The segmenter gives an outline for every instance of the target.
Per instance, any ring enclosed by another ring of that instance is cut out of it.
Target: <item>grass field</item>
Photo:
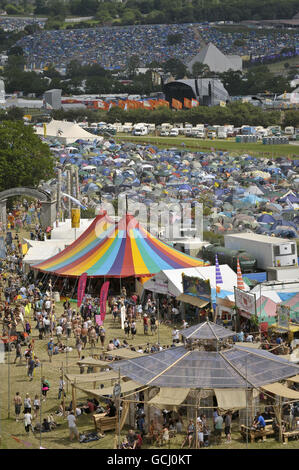
[[[13,363],[15,356],[14,351],[5,354],[5,363],[0,365],[0,449],[37,449],[41,446],[48,449],[113,449],[115,435],[113,431],[107,432],[104,438],[94,442],[80,444],[76,441],[70,442],[69,437],[68,425],[66,419],[54,415],[56,421],[59,425],[56,429],[48,433],[42,433],[40,442],[40,433],[26,435],[23,422],[15,422],[13,398],[18,390],[24,400],[26,392],[30,395],[33,403],[34,396],[40,392],[40,379],[43,374],[50,382],[50,388],[46,401],[42,403],[42,419],[55,412],[59,407],[58,392],[59,379],[62,367],[65,373],[74,374],[79,374],[78,358],[73,335],[68,344],[74,349],[70,352],[54,355],[50,364],[47,354],[47,345],[48,339],[38,340],[38,330],[34,329],[35,323],[31,317],[32,337],[35,341],[35,355],[40,359],[42,367],[35,369],[34,379],[30,382],[27,376],[27,371],[24,360],[21,365]],[[291,441],[286,445],[280,444],[273,438],[268,438],[266,442],[246,443],[241,439],[238,423],[233,421],[232,432],[232,444],[226,444],[224,436],[221,444],[216,446],[210,446],[209,449],[271,449],[299,449],[299,441]],[[106,340],[106,346],[111,338],[117,337],[121,340],[125,339],[119,323],[113,323],[112,316],[109,312],[105,318]],[[157,343],[157,335],[144,335],[141,321],[137,321],[137,336],[128,342],[134,346]],[[80,433],[94,431],[94,425],[91,415],[84,414],[78,418],[77,425]],[[161,324],[159,330],[160,343],[165,346],[172,343],[172,327]],[[171,439],[169,449],[175,449],[180,448],[186,432]],[[93,352],[88,344],[82,354],[86,357],[93,353],[98,355],[102,351],[98,343]],[[65,402],[68,407],[72,398],[71,387],[66,385],[66,397]],[[77,390],[77,403],[85,402],[87,397],[84,393]],[[63,310],[62,301],[56,304],[56,311],[59,317]],[[126,426],[122,431],[121,438],[123,439],[127,432]],[[144,448],[154,449],[155,447],[148,445],[143,445]],[[26,232],[21,234],[26,236]],[[38,417],[36,422],[40,422]],[[165,451],[168,446],[164,446]],[[65,337],[62,341],[65,343]]]
[[[141,136],[135,136],[124,134],[117,134],[115,140],[122,141],[124,140],[133,142],[157,145],[162,148],[168,148],[173,147],[182,148],[182,143],[185,143],[185,148],[195,151],[205,151],[213,149],[217,151],[227,151],[234,152],[237,154],[242,154],[247,153],[251,155],[263,157],[275,158],[283,156],[288,157],[293,159],[298,158],[299,152],[299,146],[295,145],[264,145],[260,142],[254,143],[237,143],[233,140],[205,140],[193,138],[187,138],[183,136],[173,137]]]
[[[107,432],[104,438],[93,442],[81,444],[75,441],[70,442],[69,438],[67,421],[61,417],[54,417],[59,426],[55,430],[49,433],[42,433],[42,439],[40,444],[40,436],[38,432],[35,436],[31,433],[27,436],[22,422],[15,422],[14,407],[12,401],[16,391],[20,392],[22,399],[28,392],[33,400],[35,394],[39,392],[39,383],[41,372],[49,380],[51,387],[45,402],[42,402],[42,419],[50,413],[55,413],[60,402],[57,397],[60,372],[62,366],[66,372],[66,353],[53,356],[52,363],[49,362],[46,351],[47,340],[37,340],[37,330],[33,330],[33,336],[35,340],[35,352],[42,363],[42,368],[37,368],[32,382],[27,378],[25,365],[12,364],[15,356],[14,351],[6,355],[6,364],[1,365],[1,426],[0,430],[1,438],[0,449],[24,449],[28,448],[35,449],[41,446],[47,449],[74,449],[78,448],[103,449],[113,449],[115,436],[113,431]],[[299,449],[299,441],[290,441],[288,445],[279,444],[274,438],[268,438],[266,442],[246,443],[240,437],[238,423],[233,424],[232,441],[230,445],[226,444],[224,436],[221,445],[212,446],[208,448],[221,449],[227,448],[234,449],[243,449],[247,447],[251,449],[277,449],[284,448]],[[114,324],[109,313],[105,322],[108,339],[117,336],[123,339],[123,333],[118,324]],[[91,415],[85,415],[79,417],[77,423],[79,432],[90,432],[95,429]],[[152,343],[158,337],[154,338],[150,335],[145,338],[141,323],[137,323],[137,336],[131,343],[135,345],[144,344],[148,341]],[[79,373],[79,369],[76,363],[79,358],[75,349],[68,354],[68,373]],[[171,328],[161,324],[160,331],[161,344],[171,344]],[[185,434],[178,435],[170,442],[170,448],[180,448]],[[10,370],[10,417],[8,420],[8,366]],[[77,391],[77,403],[84,402],[87,396],[82,392]],[[67,390],[66,404],[68,405],[71,399],[71,386]],[[81,353],[87,357],[91,352],[89,345],[86,350]],[[128,429],[124,428],[121,438],[126,435]],[[74,347],[74,338],[69,341],[70,346]],[[57,305],[58,311],[62,311],[61,303]],[[12,436],[22,441],[18,443]],[[148,445],[142,447],[153,448],[155,447]],[[102,351],[98,347],[96,353]],[[8,358],[11,365],[7,364]]]

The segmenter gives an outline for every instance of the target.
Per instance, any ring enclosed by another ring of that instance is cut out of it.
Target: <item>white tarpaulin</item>
[[[203,267],[199,267],[182,269],[164,270],[158,273],[149,280],[144,283],[144,288],[150,291],[173,296],[177,297],[183,293],[182,273],[189,276],[198,277],[205,280],[209,279],[212,290],[216,288],[216,273],[215,266],[205,266]],[[221,288],[222,291],[228,291],[233,292],[235,286],[237,288],[237,274],[226,264],[224,265],[220,265],[220,269],[223,281]],[[249,290],[249,286],[245,286],[245,289]]]
[[[59,121],[53,120],[48,124],[46,124],[46,137],[52,138],[56,138],[58,140],[67,144],[75,142],[76,140],[95,141],[102,141],[104,138],[90,133],[83,129],[77,124],[72,122],[64,121]],[[44,137],[44,127],[35,127],[37,135]]]
[[[215,394],[217,399],[218,407],[224,410],[241,409],[246,407],[246,391],[243,389],[228,389],[215,389]]]
[[[162,388],[161,388],[157,395],[156,395],[150,400],[148,402],[149,405],[153,404],[158,405],[170,405],[177,406],[184,402],[190,390],[189,388],[170,388],[164,387]]]

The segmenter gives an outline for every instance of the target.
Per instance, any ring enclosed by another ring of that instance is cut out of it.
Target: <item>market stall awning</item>
[[[289,327],[285,327],[280,325],[277,325],[277,323],[275,323],[269,327],[273,329],[277,332],[282,333],[289,333],[287,332],[294,333],[299,332],[299,324],[298,326],[293,324],[289,324]]]
[[[81,374],[65,374],[66,379],[72,383],[76,384],[78,383],[99,382],[110,380],[118,379],[119,378],[119,374],[115,371],[110,371],[106,372],[95,373]]]
[[[55,256],[32,267],[43,272],[50,272],[60,276],[77,277],[86,272],[89,277],[115,277],[119,278],[132,276],[139,277],[157,273],[163,270],[174,270],[206,265],[207,263],[197,258],[192,257],[179,251],[152,235],[140,225],[138,221],[131,215],[127,214],[117,223],[108,223],[106,215],[98,216],[87,230],[77,240],[64,250]]]
[[[295,399],[299,400],[299,392],[291,389],[282,384],[278,382],[275,383],[261,386],[261,388],[273,394],[286,398],[291,399]]]
[[[217,400],[218,408],[225,410],[229,410],[246,408],[247,404],[246,403],[246,390],[239,389],[235,389],[231,388],[232,389],[214,389]]]
[[[190,391],[189,387],[185,389],[183,388],[170,388],[164,387],[162,388],[161,388],[157,395],[156,395],[150,400],[148,402],[149,405],[153,404],[156,405],[170,405],[177,406],[183,403]]]
[[[84,366],[101,367],[99,368],[105,367],[110,368],[110,365],[108,361],[104,361],[92,358],[93,357],[88,357],[81,360],[76,363],[80,366]]]
[[[288,379],[288,380],[298,383],[299,383],[299,375],[297,375],[295,376]]]
[[[178,300],[197,307],[202,308],[209,304],[209,301],[206,301],[192,295],[184,294],[180,294],[176,299]]]
[[[90,396],[99,397],[108,396],[113,395],[114,387],[114,385],[109,387],[104,387],[100,389],[88,389],[80,387],[75,387]],[[126,382],[122,381],[120,385],[121,385],[121,394],[131,392],[141,387],[142,386],[138,383],[132,380]]]

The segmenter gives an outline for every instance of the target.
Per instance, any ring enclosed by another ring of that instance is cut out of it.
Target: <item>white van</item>
[[[179,130],[176,128],[172,128],[170,131],[169,135],[172,136],[178,136],[179,134]]]
[[[145,127],[138,127],[133,130],[132,135],[139,136],[147,135],[148,133],[148,129]]]

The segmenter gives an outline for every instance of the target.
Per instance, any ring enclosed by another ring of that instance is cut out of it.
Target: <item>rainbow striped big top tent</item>
[[[184,254],[158,239],[143,228],[132,215],[127,214],[118,222],[114,224],[104,212],[96,218],[82,235],[69,246],[56,255],[34,266],[33,269],[51,273],[60,276],[77,277],[86,272],[89,277],[116,277],[114,278],[150,276],[166,269],[179,269],[207,265],[204,261]]]

